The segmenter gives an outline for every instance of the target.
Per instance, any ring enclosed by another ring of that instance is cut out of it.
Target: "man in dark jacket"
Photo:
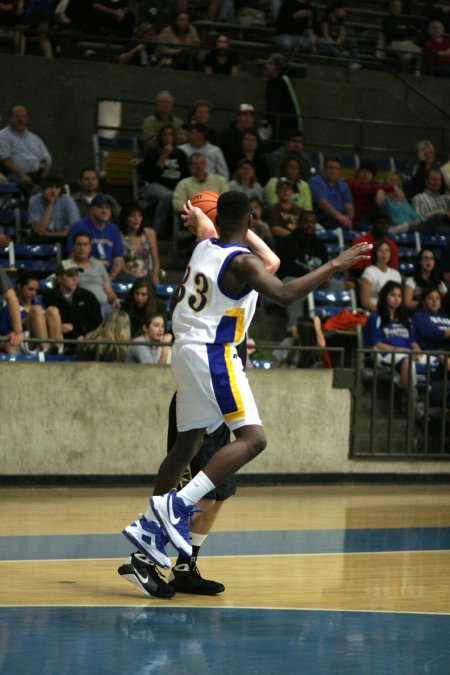
[[[265,90],[265,96],[266,108],[265,117],[272,127],[272,139],[277,140],[285,140],[289,131],[294,127],[302,128],[302,124],[300,104],[295,86],[290,77],[285,73],[286,67],[286,61],[283,55],[279,53],[275,53],[270,56],[266,62],[265,69],[266,75],[268,79]]]
[[[316,269],[328,260],[328,255],[325,245],[315,233],[316,217],[313,211],[304,210],[301,215],[298,226],[292,233],[277,240],[276,250],[281,262],[278,275],[284,283],[295,277],[300,277]],[[288,317],[287,328],[289,332],[292,327],[296,326],[297,318],[304,315],[304,307],[305,299],[300,299],[287,307]]]
[[[93,293],[87,290],[78,288],[78,274],[84,272],[73,259],[67,259],[60,262],[55,270],[56,276],[56,287],[48,290],[43,295],[43,302],[46,307],[54,306],[60,311],[63,339],[80,339],[88,333],[98,327],[102,320],[100,304]],[[64,351],[75,351],[72,346]]]

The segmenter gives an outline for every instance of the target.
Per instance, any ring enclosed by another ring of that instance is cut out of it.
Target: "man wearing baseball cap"
[[[122,239],[118,228],[111,220],[111,202],[108,196],[101,194],[97,194],[91,201],[89,209],[89,216],[73,224],[69,231],[67,239],[67,250],[69,254],[72,251],[74,235],[78,232],[84,232],[88,233],[92,240],[92,248],[91,255],[104,263],[109,275],[110,279],[113,280],[123,271],[124,265],[124,255]]]
[[[46,308],[53,307],[59,311],[61,322],[63,338],[72,339],[78,339],[96,328],[102,321],[100,305],[95,296],[92,292],[78,287],[78,274],[84,272],[73,259],[65,259],[58,264],[55,271],[56,277],[55,288],[44,292],[42,300]],[[64,351],[69,352],[75,351],[74,347],[67,347]]]

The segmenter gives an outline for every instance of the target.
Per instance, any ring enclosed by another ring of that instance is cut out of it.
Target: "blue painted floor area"
[[[411,551],[450,550],[450,527],[429,527],[427,528],[402,528],[283,531],[214,532],[207,540],[203,549],[203,555],[213,556],[226,555],[265,555],[378,552],[391,551]],[[129,553],[130,545],[124,537],[118,534],[105,535],[17,536],[0,537],[0,560],[11,560],[119,558]]]
[[[21,608],[0,608],[0,672],[24,675],[73,675],[88,674],[153,675],[194,673],[198,675],[273,675],[277,673],[303,675],[446,675],[450,672],[450,616],[393,613],[265,610],[246,609],[170,608],[118,608],[77,607]]]

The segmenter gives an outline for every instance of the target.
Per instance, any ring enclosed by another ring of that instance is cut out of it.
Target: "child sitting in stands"
[[[142,334],[133,340],[133,344],[128,347],[125,362],[130,363],[155,364],[163,365],[171,363],[171,348],[167,345],[171,344],[173,338],[172,334],[165,331],[165,321],[164,316],[160,313],[154,313],[149,315],[142,327]],[[150,343],[160,343],[161,346],[152,344]]]
[[[284,349],[287,347],[294,347],[298,346],[307,347],[326,347],[326,343],[324,335],[322,331],[320,318],[317,316],[312,317],[299,317],[295,326],[292,330],[292,337],[288,337],[284,339],[273,353],[275,361],[274,367],[279,368],[331,368],[330,358],[328,353],[316,350]]]

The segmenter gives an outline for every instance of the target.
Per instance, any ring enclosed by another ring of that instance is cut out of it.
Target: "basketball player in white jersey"
[[[188,521],[195,509],[195,504],[216,485],[234,473],[265,449],[266,439],[253,396],[235,347],[243,340],[254,313],[258,292],[284,306],[303,297],[334,274],[370,257],[371,245],[364,243],[351,247],[312,272],[284,284],[267,270],[261,261],[245,244],[252,218],[248,197],[239,191],[229,191],[218,198],[216,223],[220,233],[219,239],[207,239],[199,243],[194,251],[179,289],[172,322],[175,339],[172,356],[172,369],[177,385],[177,440],[174,447],[161,464],[150,503],[143,517],[124,528],[123,533],[145,555],[157,565],[170,569],[170,561],[164,547],[169,540],[182,555],[191,556],[192,548],[189,539]],[[213,432],[224,420],[236,438],[217,452],[206,465],[187,485],[177,492],[171,488],[178,483],[186,466],[199,451],[205,432]]]

